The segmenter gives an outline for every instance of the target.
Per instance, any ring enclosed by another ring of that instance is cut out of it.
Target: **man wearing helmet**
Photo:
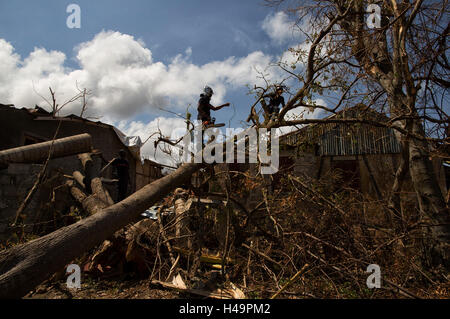
[[[277,116],[280,110],[280,103],[283,108],[285,105],[285,101],[283,96],[282,95],[284,90],[282,85],[277,85],[275,90],[276,91],[272,93],[264,96],[264,98],[269,98],[269,102],[268,107],[269,115],[272,119],[276,116]]]
[[[197,119],[203,122],[201,123],[206,126],[212,124],[212,122],[210,112],[211,110],[215,111],[219,110],[224,107],[226,107],[230,105],[230,103],[226,103],[220,106],[215,107],[210,104],[210,100],[214,92],[213,91],[210,87],[206,86],[204,89],[204,93],[200,94],[200,98],[198,104],[198,115]]]

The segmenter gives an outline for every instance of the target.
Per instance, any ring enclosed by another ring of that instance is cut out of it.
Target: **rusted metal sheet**
[[[53,145],[52,158],[55,158],[90,152],[92,148],[92,137],[87,133],[73,136],[54,140],[54,142],[50,141],[0,151],[0,166],[4,166],[10,163],[36,163],[44,161],[48,156],[52,143]]]

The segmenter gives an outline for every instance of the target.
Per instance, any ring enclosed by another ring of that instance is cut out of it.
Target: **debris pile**
[[[260,175],[258,169],[225,169],[219,165],[185,164],[171,174],[152,183],[115,205],[100,175],[101,165],[97,165],[99,155],[92,152],[77,155],[81,167],[71,175],[60,174],[51,190],[55,200],[53,206],[71,202],[79,211],[78,217],[81,221],[25,244],[0,253],[0,262],[6,271],[0,278],[0,292],[15,284],[15,272],[22,270],[27,281],[16,285],[16,295],[21,295],[56,272],[50,282],[64,281],[65,271],[61,265],[72,263],[80,265],[84,275],[100,281],[111,280],[123,281],[130,277],[144,279],[148,289],[165,289],[183,296],[202,298],[369,298],[390,296],[412,298],[448,295],[448,282],[441,268],[424,271],[421,253],[422,228],[413,215],[405,217],[408,222],[400,233],[385,217],[385,205],[349,188],[336,190],[334,181],[329,177],[318,180],[297,177],[287,173],[280,175],[278,187],[268,187],[267,178]],[[36,279],[29,285],[29,273],[36,277],[34,270],[28,270],[29,266],[45,260],[45,255],[30,253],[39,247],[58,260]],[[384,286],[377,290],[368,290],[366,269],[369,264],[382,265]],[[72,254],[60,258],[58,252]]]

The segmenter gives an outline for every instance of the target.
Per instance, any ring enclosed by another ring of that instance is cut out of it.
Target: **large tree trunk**
[[[173,173],[158,180],[146,186],[119,203],[104,209],[86,219],[24,244],[0,252],[0,298],[15,298],[22,297],[32,289],[88,250],[99,244],[119,229],[125,226],[156,202],[166,196],[169,192],[182,184],[196,171],[200,168],[201,164],[188,163],[183,165]]]
[[[409,144],[409,170],[417,196],[420,209],[423,214],[430,219],[432,225],[429,229],[434,242],[431,247],[432,261],[435,264],[443,264],[447,267],[450,267],[450,212],[445,202],[444,197],[440,189],[434,169],[427,150],[428,144],[417,140],[411,140]],[[413,125],[413,133],[419,133],[422,129],[421,124],[416,122]]]
[[[430,158],[429,146],[426,141],[408,137],[396,131],[396,136],[402,143],[402,164],[407,166],[417,197],[421,216],[428,218],[431,224],[429,228],[429,232],[432,238],[429,249],[432,255],[431,262],[435,265],[441,264],[448,268],[450,265],[449,251],[450,241],[450,214],[443,195]],[[423,126],[419,120],[414,119],[406,121],[397,121],[396,124],[398,124],[406,130],[417,136],[425,136]],[[389,99],[390,107],[393,114],[402,115],[400,110],[404,109],[404,103],[405,97],[401,92],[397,92],[396,96]],[[396,173],[404,176],[396,176],[395,182],[400,182],[397,178],[401,179],[405,177],[405,171]],[[394,183],[394,188],[400,187]],[[399,167],[401,171],[405,167]],[[403,114],[407,114],[405,110]]]
[[[429,243],[429,254],[431,252],[432,264],[436,265],[441,264],[448,268],[450,267],[449,249],[450,243],[450,214],[443,195],[430,158],[430,146],[426,141],[408,137],[396,131],[397,138],[402,141],[403,163],[408,165],[407,168],[409,172],[418,201],[421,216],[427,218],[431,225],[428,229],[432,239]],[[395,91],[389,100],[391,112],[395,115],[407,114],[405,105],[407,101],[407,97],[400,91]],[[414,119],[415,120],[397,121],[396,123],[412,134],[425,137],[424,129],[420,120]],[[408,108],[415,110],[415,105]],[[405,172],[397,172],[401,174]]]
[[[409,169],[409,143],[406,141],[401,141],[401,149],[402,147],[400,162],[395,174],[393,185],[391,190],[391,194],[389,200],[389,208],[393,213],[395,222],[394,226],[399,233],[405,230],[406,222],[401,205],[401,192],[405,181],[408,175]]]
[[[353,13],[349,18],[340,22],[340,26],[352,37],[352,51],[362,70],[381,86],[386,91],[392,119],[398,116],[413,115],[418,116],[416,101],[418,97],[418,92],[409,63],[408,52],[404,35],[408,28],[407,19],[399,17],[403,14],[396,1],[392,1],[392,6],[384,6],[394,13],[395,22],[388,26],[386,18],[382,22],[382,28],[375,34],[371,34],[365,26],[365,5],[363,1],[353,1]],[[448,253],[444,247],[450,245],[450,236],[449,211],[438,183],[429,155],[429,146],[427,142],[414,138],[410,138],[397,132],[397,137],[404,138],[409,142],[408,149],[403,151],[408,153],[409,171],[417,196],[422,216],[427,216],[433,225],[430,229],[433,239],[438,243],[436,251],[439,262],[449,266]],[[423,125],[418,119],[412,120],[397,120],[392,124],[399,125],[407,131],[421,137],[425,137]],[[337,7],[343,6],[341,1],[335,1]],[[389,29],[392,36],[387,36]],[[419,7],[422,2],[416,2]]]
[[[87,152],[91,151],[92,145],[92,138],[88,133],[82,134],[59,139],[52,141],[44,142],[0,151],[0,167],[5,167],[9,163],[36,163],[45,161],[47,159],[50,149],[52,149],[52,154],[51,158],[57,158],[77,154],[83,152]]]

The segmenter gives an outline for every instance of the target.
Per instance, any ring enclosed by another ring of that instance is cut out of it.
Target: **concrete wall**
[[[6,230],[8,225],[14,221],[16,212],[19,206],[33,185],[39,172],[41,171],[43,165],[35,164],[10,164],[8,169],[0,170],[0,235]]]
[[[13,163],[8,165],[8,168],[0,170],[0,242],[2,239],[2,235],[6,234],[8,225],[14,221],[17,210],[28,194],[35,182],[39,173],[43,169],[43,164],[25,164]],[[59,186],[63,183],[65,179],[62,180],[58,179],[48,184],[47,181],[59,174],[57,173],[71,175],[75,169],[83,173],[83,168],[77,156],[69,156],[50,160],[46,172],[46,176],[43,180],[45,185],[38,188],[32,199],[24,212],[26,217],[25,224],[33,224],[39,217],[40,213],[39,208],[49,201],[51,196],[52,188]],[[98,170],[106,164],[100,155],[92,155],[94,169]],[[115,185],[105,185],[113,198],[117,198],[117,193]]]

